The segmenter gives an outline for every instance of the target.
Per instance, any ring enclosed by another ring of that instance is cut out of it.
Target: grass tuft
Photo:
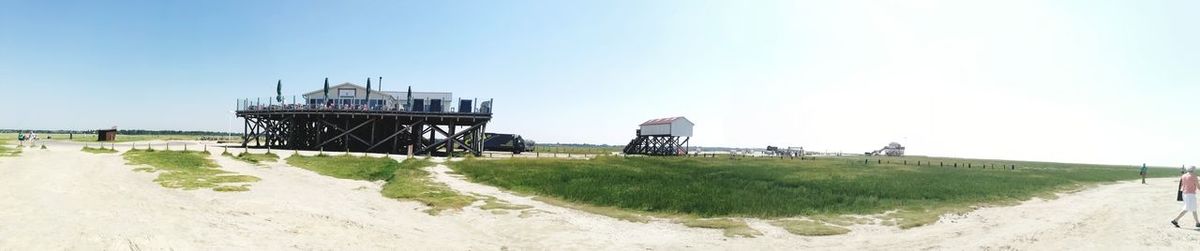
[[[240,185],[236,186],[222,185],[224,186],[220,186],[213,188],[214,191],[223,192],[234,192],[249,191],[249,186],[247,185]]]
[[[16,148],[0,145],[0,157],[14,157],[19,155],[22,151],[19,147]]]
[[[874,219],[869,217],[863,217],[844,215],[816,215],[807,217],[812,220],[821,222],[837,226],[845,227],[855,225],[869,224],[875,221]]]
[[[534,197],[533,200],[534,200],[560,207],[569,208],[586,212],[610,217],[631,222],[640,223],[647,223],[654,219],[650,216],[629,210],[611,207],[598,206],[579,203],[573,203],[550,197]]]
[[[810,236],[824,236],[845,234],[850,232],[850,230],[846,228],[824,224],[820,222],[809,220],[777,220],[769,223],[771,224],[780,227],[795,235]]]
[[[97,148],[94,148],[86,146],[81,149],[81,151],[96,154],[106,154],[115,153],[119,152],[114,149],[101,147]]]
[[[426,212],[436,215],[445,210],[457,210],[472,204],[476,199],[472,197],[463,195],[451,189],[447,186],[433,181],[429,173],[421,168],[433,165],[428,159],[408,159],[401,163],[399,167],[395,170],[393,175],[383,187],[381,192],[385,197],[401,199],[407,199],[419,201],[432,208]]]
[[[257,177],[245,175],[239,175],[226,171],[218,169],[218,165],[205,154],[198,152],[131,150],[123,154],[124,158],[132,165],[146,165],[150,167],[138,167],[133,171],[159,172],[159,176],[154,181],[167,188],[179,188],[187,190],[206,188],[222,191],[239,191],[224,185],[228,183],[246,183],[260,181]],[[242,184],[243,188],[248,185]]]
[[[336,156],[311,156],[293,155],[285,160],[290,165],[316,172],[323,175],[345,179],[364,180],[371,181],[386,180],[393,176],[396,169],[399,168],[399,163],[391,159],[366,157],[344,155]]]
[[[750,237],[761,236],[762,233],[750,227],[742,220],[730,219],[680,219],[675,221],[689,227],[716,229],[723,229],[725,237]]]
[[[432,215],[436,215],[446,210],[457,210],[472,204],[477,199],[460,194],[443,184],[435,182],[431,179],[430,174],[422,168],[433,164],[425,159],[409,159],[402,162],[398,162],[390,158],[379,158],[347,155],[335,156],[320,155],[311,157],[298,155],[294,155],[286,159],[289,165],[311,170],[320,174],[339,178],[372,181],[386,181],[381,190],[382,195],[389,198],[413,200],[420,202],[431,208],[425,211]]]
[[[550,212],[548,212],[543,210],[535,209],[531,209],[527,210],[522,210],[520,214],[517,216],[520,218],[530,218],[540,214],[545,214]]]
[[[235,156],[226,152],[222,154],[225,156],[229,156],[236,160],[242,161],[251,164],[260,165],[264,162],[275,162],[279,160],[279,156],[273,153],[269,153],[257,154],[244,152],[240,153]]]
[[[486,210],[521,210],[530,209],[534,207],[528,205],[524,205],[512,204],[506,201],[500,200],[494,197],[490,196],[483,196],[485,204],[480,206],[481,209]]]

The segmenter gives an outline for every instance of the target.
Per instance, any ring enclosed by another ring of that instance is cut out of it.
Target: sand
[[[218,156],[220,149],[210,148],[222,169],[263,178],[246,192],[225,193],[208,190],[165,189],[152,181],[158,174],[135,172],[116,154],[96,155],[78,151],[80,144],[51,142],[48,150],[28,149],[18,158],[0,158],[0,250],[354,250],[816,250],[1008,250],[1093,250],[1200,249],[1200,229],[1172,227],[1166,222],[1179,211],[1174,199],[1175,179],[1152,179],[1148,185],[1131,182],[1103,185],[1048,201],[1034,200],[1015,206],[980,209],[965,215],[949,215],[934,225],[906,230],[876,225],[854,226],[851,234],[826,237],[799,237],[759,220],[750,220],[751,226],[765,234],[755,238],[728,238],[719,230],[691,228],[665,221],[634,223],[550,205],[484,185],[468,182],[442,165],[429,168],[436,179],[459,191],[493,196],[514,204],[535,206],[526,213],[515,209],[500,215],[474,206],[437,216],[427,215],[420,203],[383,198],[379,193],[380,183],[331,178],[280,163],[256,166]],[[286,158],[291,151],[276,151]],[[1194,225],[1189,217],[1183,224]]]

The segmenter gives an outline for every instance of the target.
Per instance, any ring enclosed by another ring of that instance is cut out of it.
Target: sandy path
[[[1177,179],[1149,179],[1147,184],[1125,182],[1103,186],[1067,195],[1051,201],[1033,200],[1014,207],[985,208],[960,216],[945,216],[936,225],[905,230],[867,226],[854,227],[854,233],[843,237],[814,241],[818,246],[842,249],[956,250],[967,249],[990,250],[1159,250],[1200,249],[1200,230],[1186,226],[1195,223],[1189,218],[1180,222],[1186,227],[1178,229],[1170,226],[1168,221],[1178,213],[1179,205],[1173,199]]]
[[[904,230],[879,226],[856,226],[852,234],[829,237],[798,237],[755,219],[750,225],[766,234],[756,238],[725,238],[719,230],[689,228],[665,222],[633,223],[548,205],[448,174],[446,166],[431,167],[435,178],[457,190],[494,196],[515,204],[531,205],[544,212],[522,219],[517,210],[501,216],[475,207],[441,216],[428,216],[418,203],[383,198],[376,183],[330,178],[277,162],[262,168],[214,155],[225,170],[262,177],[248,192],[222,193],[205,190],[188,191],[162,188],[152,181],[156,175],[131,171],[118,154],[94,155],[78,151],[78,146],[54,143],[49,150],[28,149],[18,158],[0,158],[0,250],[51,250],[74,249],[140,250],[285,249],[318,250],[498,250],[505,248],[516,250],[773,250],[821,249],[850,250],[976,249],[993,250],[1200,249],[1200,232],[1192,228],[1175,229],[1165,222],[1176,213],[1173,179],[1154,179],[1147,185],[1125,182],[1074,193],[1052,201],[1033,201],[1011,207],[981,209],[966,215],[948,217],[933,226]],[[285,157],[291,152],[277,151]]]

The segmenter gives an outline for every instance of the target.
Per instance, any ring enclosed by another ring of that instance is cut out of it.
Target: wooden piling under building
[[[492,117],[492,113],[424,112],[356,110],[324,110],[301,109],[297,110],[238,110],[236,116],[244,119],[243,147],[304,150],[343,151],[407,154],[411,145],[411,154],[445,156],[460,152],[481,156],[486,125]]]

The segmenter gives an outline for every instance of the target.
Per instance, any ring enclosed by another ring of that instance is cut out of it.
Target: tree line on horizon
[[[122,130],[118,129],[118,134],[129,135],[178,135],[201,136],[224,136],[230,134],[227,132],[199,131],[162,130],[142,130],[138,129],[132,130]],[[98,130],[29,130],[7,129],[0,129],[0,133],[20,133],[31,132],[41,134],[94,134]]]

